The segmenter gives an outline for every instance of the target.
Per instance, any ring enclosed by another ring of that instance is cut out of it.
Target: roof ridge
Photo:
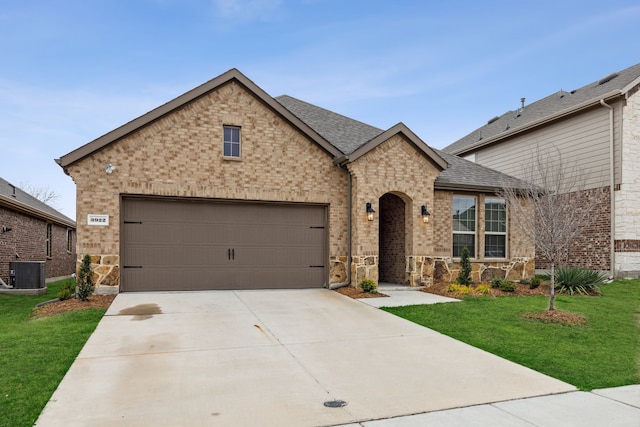
[[[453,154],[461,154],[484,139],[499,138],[502,133],[522,127],[528,124],[532,124],[547,117],[551,119],[555,115],[598,99],[613,92],[629,89],[628,85],[640,78],[640,62],[620,71],[609,74],[569,92],[561,89],[518,109],[508,111],[499,116],[497,120],[492,119],[484,125],[476,129],[444,148],[443,151]]]

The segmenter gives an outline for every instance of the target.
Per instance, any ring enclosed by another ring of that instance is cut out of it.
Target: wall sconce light
[[[2,230],[2,233],[5,233],[11,231],[12,229],[11,227],[3,226],[1,230]]]
[[[368,221],[373,221],[374,217],[375,210],[372,207],[371,203],[367,201],[366,205],[366,209],[367,217]]]
[[[425,205],[422,205],[421,208],[421,213],[423,220],[423,221],[425,224],[429,222],[430,213],[428,211]]]
[[[106,165],[105,172],[108,174],[110,174],[114,172],[117,168],[116,166],[110,163]]]

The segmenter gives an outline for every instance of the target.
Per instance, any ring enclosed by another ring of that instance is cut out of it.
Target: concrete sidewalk
[[[559,400],[574,387],[327,289],[304,290],[126,293],[118,295],[53,395],[37,422],[36,426],[174,426],[197,425],[236,426],[322,426],[354,423],[413,422],[421,413],[490,404],[490,409],[497,409],[494,403],[556,394]]]

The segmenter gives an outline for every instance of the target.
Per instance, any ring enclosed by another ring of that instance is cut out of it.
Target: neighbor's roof
[[[607,75],[598,80],[580,88],[569,92],[562,90],[515,111],[509,111],[500,116],[489,120],[487,124],[479,128],[457,141],[446,147],[443,151],[453,154],[461,154],[523,131],[592,106],[599,103],[601,99],[608,100],[621,96],[640,83],[640,63],[618,72]]]
[[[74,228],[76,227],[75,222],[71,219],[50,206],[46,204],[5,180],[0,177],[0,205],[6,206],[32,216]]]

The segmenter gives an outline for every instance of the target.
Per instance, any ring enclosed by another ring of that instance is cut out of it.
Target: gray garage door
[[[123,198],[121,231],[122,245],[122,291],[237,289],[263,289],[324,287],[327,275],[327,233],[326,224],[327,210],[325,206],[311,205],[222,202],[137,198]]]

